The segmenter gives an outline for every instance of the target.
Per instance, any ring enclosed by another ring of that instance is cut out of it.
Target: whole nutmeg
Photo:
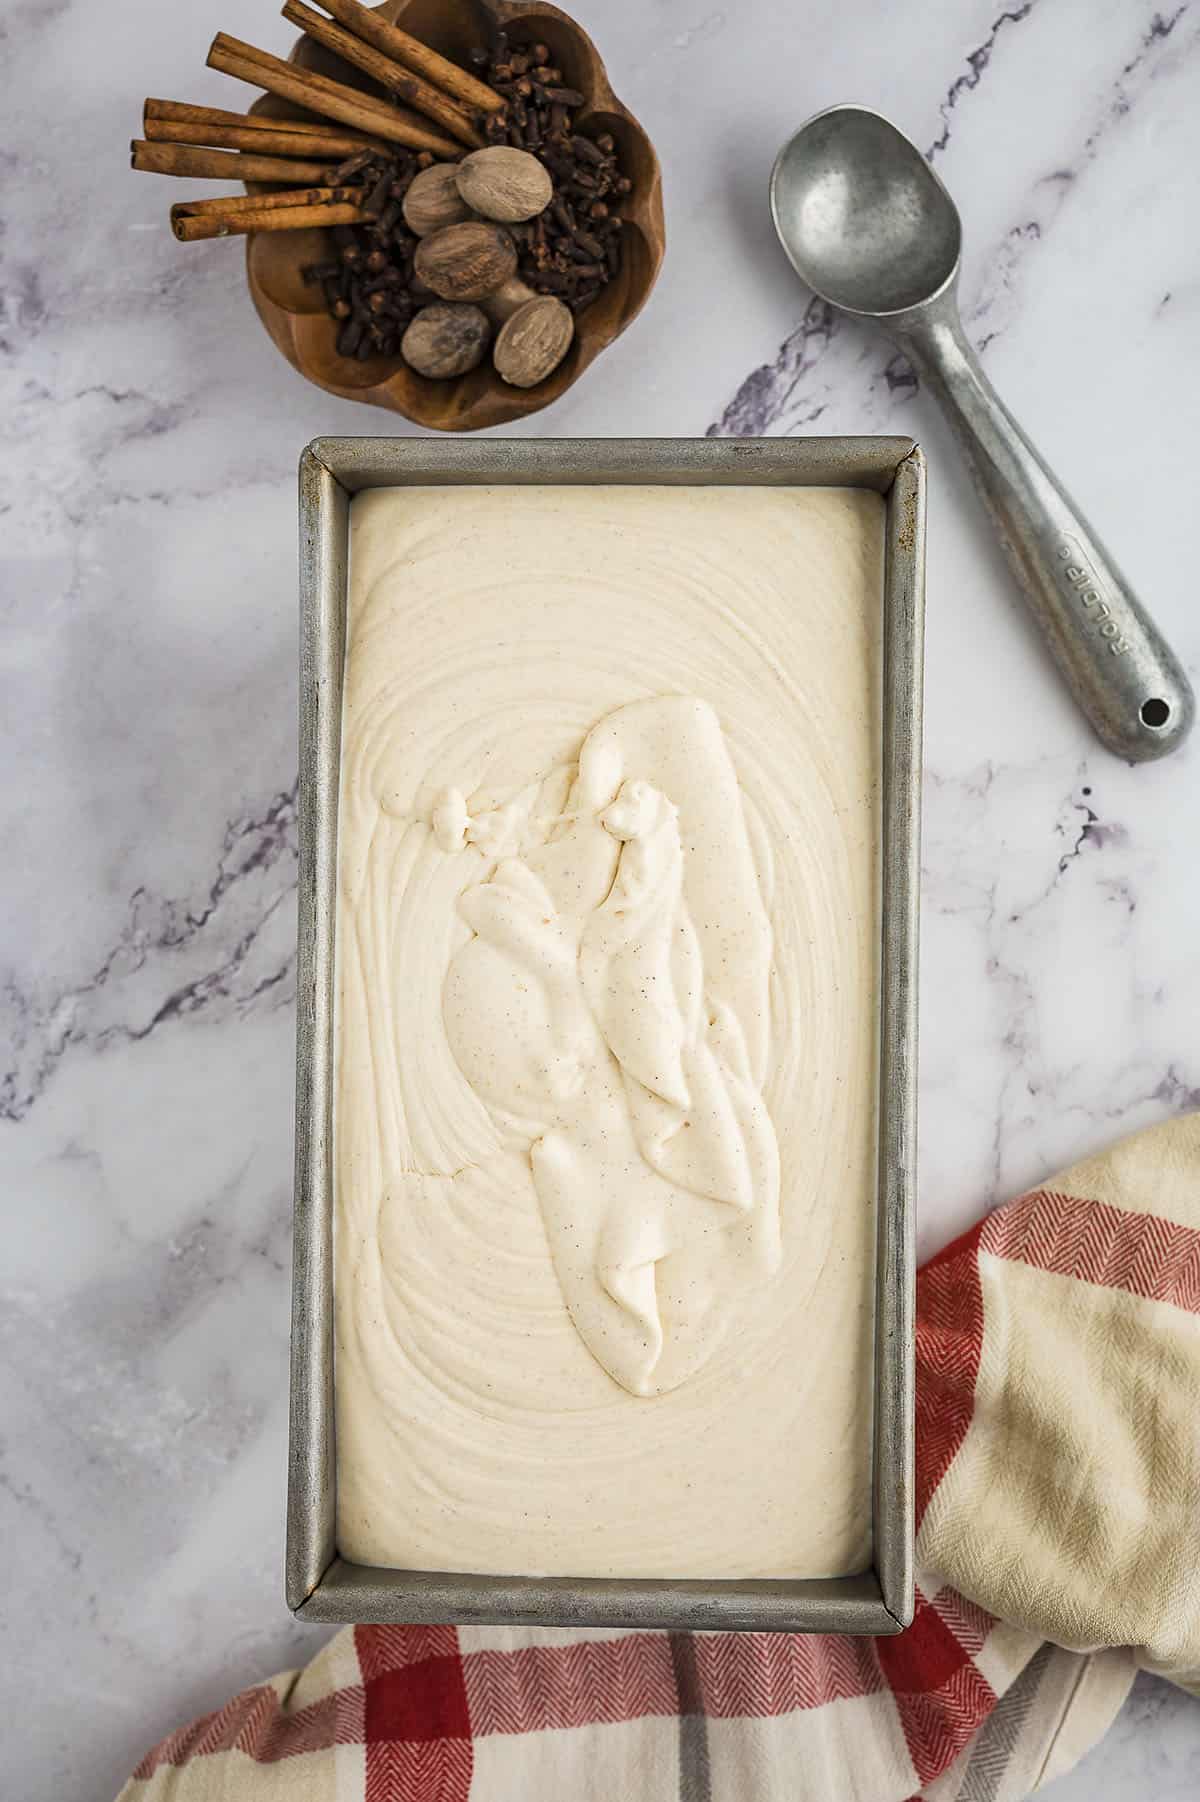
[[[456,377],[476,367],[482,360],[490,335],[490,324],[485,314],[475,305],[436,302],[425,307],[414,316],[401,339],[401,353],[407,363],[420,374],[437,379]]]
[[[537,297],[535,291],[519,277],[513,277],[487,297],[481,304],[494,325],[501,326],[521,307]]]
[[[537,296],[515,311],[499,331],[494,345],[493,360],[496,370],[504,381],[521,388],[533,387],[551,373],[565,357],[574,336],[574,318],[569,308],[555,296]]]
[[[449,226],[422,239],[416,249],[414,263],[415,275],[443,300],[474,301],[485,298],[513,276],[517,263],[516,245],[510,235],[497,224],[481,220],[471,220]]]
[[[405,222],[417,236],[424,237],[447,226],[470,219],[470,209],[458,190],[456,165],[452,163],[438,163],[416,174],[403,198],[402,209]]]
[[[536,156],[517,148],[497,145],[475,151],[454,166],[459,195],[473,211],[489,219],[509,223],[527,220],[542,212],[549,204],[553,195],[553,184],[549,172]]]

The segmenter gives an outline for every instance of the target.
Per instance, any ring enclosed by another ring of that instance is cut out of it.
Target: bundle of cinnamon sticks
[[[183,203],[171,209],[172,228],[181,240],[362,223],[366,218],[361,190],[348,191],[335,180],[339,165],[363,150],[381,151],[400,146],[419,153],[422,162],[454,160],[489,141],[486,119],[504,112],[506,100],[491,87],[355,0],[318,0],[321,12],[300,0],[285,0],[282,15],[384,90],[385,98],[293,64],[221,32],[209,50],[207,65],[284,99],[306,117],[279,119],[154,98],[145,100],[142,138],[131,142],[132,167],[153,173],[258,184],[287,184],[291,191]]]

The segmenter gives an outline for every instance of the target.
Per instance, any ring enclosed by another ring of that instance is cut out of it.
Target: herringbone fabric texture
[[[1072,1764],[1108,1727],[1139,1663],[1200,1692],[1200,1115],[1143,1133],[993,1214],[932,1261],[918,1277],[918,1558],[923,1574],[912,1628],[895,1638],[361,1627],[339,1633],[304,1671],[275,1678],[164,1741],[145,1757],[119,1801],[126,1802],[631,1802],[1013,1802]]]

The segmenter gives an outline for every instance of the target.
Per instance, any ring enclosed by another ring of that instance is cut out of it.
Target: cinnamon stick
[[[441,89],[471,110],[493,112],[503,109],[504,99],[492,88],[398,27],[385,23],[378,14],[356,0],[319,0],[321,9],[365,42]]]
[[[284,182],[292,185],[323,182],[330,173],[331,164],[252,154],[236,154],[169,143],[150,143],[144,140],[133,140],[131,144],[131,166],[137,170],[177,176],[250,182]]]
[[[233,111],[151,97],[144,100],[143,121],[157,120],[202,124],[217,124],[299,132],[328,129],[324,120],[303,120],[290,117],[283,119],[272,119],[261,113]]]
[[[295,206],[310,206],[331,201],[358,204],[362,201],[362,189],[337,186],[318,186],[297,188],[253,195],[226,195],[177,203],[171,212],[199,216],[251,211],[280,210]]]
[[[296,205],[278,208],[260,207],[197,214],[184,205],[171,208],[171,223],[174,234],[182,243],[244,234],[254,231],[272,232],[354,225],[365,222],[367,214],[355,203],[330,200],[308,205]]]
[[[308,110],[353,126],[357,129],[418,150],[426,149],[443,158],[454,159],[462,155],[461,146],[451,139],[439,135],[416,116],[362,92],[272,56],[226,34],[218,32],[208,53],[208,66],[275,93]]]
[[[482,133],[475,127],[467,110],[457,101],[350,32],[324,18],[301,0],[285,0],[281,16],[300,27],[311,38],[372,77],[380,86],[397,95],[416,110],[433,119],[466,145],[481,148],[486,141]]]
[[[371,143],[365,139],[345,138],[334,133],[306,135],[217,125],[195,125],[151,119],[144,123],[146,141],[206,146],[221,149],[267,153],[285,157],[297,157],[343,159],[364,148],[383,150],[382,140]]]

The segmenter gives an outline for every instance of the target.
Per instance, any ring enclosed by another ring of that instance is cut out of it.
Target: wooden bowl
[[[304,282],[301,269],[329,257],[328,233],[313,231],[249,235],[247,242],[247,277],[255,308],[278,348],[306,379],[341,397],[387,408],[430,430],[467,431],[505,424],[541,409],[559,398],[635,317],[650,294],[663,257],[665,238],[659,163],[646,133],[612,93],[601,59],[587,34],[561,10],[543,0],[385,0],[380,15],[464,66],[472,49],[486,46],[496,25],[519,40],[547,42],[567,84],[586,96],[577,120],[584,133],[610,132],[617,143],[622,170],[633,180],[632,194],[622,205],[621,269],[577,320],[576,336],[565,360],[538,386],[522,390],[502,382],[489,361],[462,377],[438,381],[418,375],[397,357],[373,357],[360,362],[336,354],[336,322],[327,314],[319,288]],[[304,36],[292,54],[297,63],[377,94],[376,85]],[[309,116],[268,94],[251,109],[274,117]]]

